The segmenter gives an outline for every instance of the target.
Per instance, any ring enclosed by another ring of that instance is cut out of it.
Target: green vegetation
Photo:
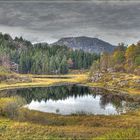
[[[115,49],[113,53],[109,54],[107,53],[103,53],[100,58],[100,59],[94,62],[90,70],[89,83],[88,85],[105,87],[106,88],[111,88],[117,90],[127,91],[127,92],[135,94],[139,94],[140,92],[140,64],[139,60],[140,54],[140,43],[135,44],[137,45],[133,44],[127,47],[124,46],[124,44],[119,44],[119,46]]]
[[[1,65],[14,71],[26,74],[28,73],[37,74],[64,74],[68,73],[69,69],[88,69],[91,65],[93,61],[98,59],[100,57],[99,56],[93,53],[88,53],[81,50],[73,50],[64,46],[49,46],[48,44],[44,43],[32,44],[28,41],[23,39],[22,37],[18,38],[17,37],[13,40],[8,34],[0,34],[0,65]]]
[[[97,78],[95,78],[91,77],[86,84],[90,86],[94,86],[101,87],[108,89],[117,90],[117,91],[121,91],[131,94],[140,94],[140,83],[139,85],[140,76],[132,74],[125,73],[121,73],[115,72],[117,73],[102,73],[96,74],[98,73],[92,74],[96,76],[93,76]]]
[[[118,138],[123,139],[128,138],[139,139],[140,137],[139,130],[140,132],[140,116],[139,111],[123,115],[117,116],[113,116],[91,115],[85,116],[87,115],[82,115],[74,116],[76,115],[68,116],[64,116],[45,113],[43,113],[36,111],[32,111],[25,109],[21,110],[20,110],[22,114],[17,122],[17,120],[10,120],[7,118],[0,117],[0,132],[1,138],[7,139],[12,137],[13,135],[15,139],[35,139],[33,138],[39,139],[52,138],[63,139],[61,138],[68,139],[96,139],[103,138],[107,140],[112,139]]]
[[[92,67],[91,70],[91,74],[98,71],[99,72],[124,72],[131,73],[135,74],[140,75],[140,43],[135,44],[137,45],[133,44],[129,46],[128,47],[128,48],[123,45],[125,44],[119,44],[119,46],[115,49],[113,53],[109,54],[107,53],[103,53],[100,59],[94,62]]]
[[[134,94],[140,94],[140,87],[139,82],[140,76],[140,43],[131,45],[127,48],[121,43],[112,54],[104,53],[99,60],[99,56],[95,54],[84,52],[81,50],[73,50],[63,46],[50,46],[47,44],[41,43],[33,45],[29,41],[17,37],[13,40],[8,34],[0,34],[0,90],[10,88],[32,87],[41,86],[47,86],[55,84],[68,83],[80,83],[91,86],[95,86],[118,90],[122,90],[130,93],[133,98],[139,100],[139,95],[135,96]],[[135,111],[120,115],[112,115],[108,116],[100,115],[73,115],[65,116],[46,113],[25,109],[27,108],[21,108],[25,103],[25,99],[18,96],[11,98],[1,96],[0,101],[0,139],[9,139],[14,138],[15,140],[24,139],[70,139],[91,139],[95,140],[102,139],[106,140],[121,139],[140,139],[140,111],[139,109]],[[44,90],[40,91],[37,90],[26,94],[28,96],[33,96],[36,100],[40,95],[40,98],[46,96],[54,96],[54,99],[60,97],[59,92],[66,96],[65,88],[60,90],[57,94],[53,95],[50,89],[46,95]],[[89,74],[77,74],[78,72],[89,68],[94,60],[94,63],[90,71],[90,81],[87,80]],[[68,72],[75,70],[75,74],[63,75],[69,78],[64,79],[62,74],[67,74]],[[29,74],[45,74],[43,75],[31,75]],[[23,74],[17,74],[13,72],[19,72]],[[44,75],[46,74],[59,74],[55,75]]]
[[[0,135],[1,139],[9,139],[13,136],[16,140],[21,139],[58,139],[95,139],[106,139],[106,140],[118,138],[122,139],[127,138],[139,139],[140,137],[139,133],[140,129],[140,112],[139,110],[127,113],[128,114],[106,116],[102,115],[78,115],[64,116],[46,113],[25,109],[21,109],[20,106],[25,101],[20,98],[20,100],[17,95],[15,98],[10,99],[1,97],[0,104],[0,108],[2,108],[9,110],[2,114],[4,115],[0,115]],[[67,75],[70,79],[52,79],[46,78],[45,79],[46,75],[40,77],[38,74],[39,78],[32,78],[33,82],[31,83],[21,83],[0,85],[1,88],[7,86],[7,88],[13,87],[40,86],[46,86],[51,85],[57,83],[61,83],[65,82],[68,83],[75,82],[80,83],[85,82],[86,84],[87,75]],[[13,110],[9,106],[10,103],[14,104],[13,100],[17,100],[18,98],[19,100],[18,104],[19,110],[15,110],[16,106]],[[6,115],[9,111],[8,115],[12,113],[13,114],[20,114],[19,117],[13,120],[8,118],[12,115],[8,116]],[[35,96],[36,100],[36,94],[32,94],[31,96]],[[41,91],[41,95],[43,96],[43,91]],[[36,77],[34,75],[30,77]],[[7,108],[8,105],[8,109]]]
[[[129,129],[124,129],[126,130],[122,129],[112,133],[105,134],[104,136],[95,138],[94,140],[112,140],[116,139],[127,140],[133,139],[138,140],[140,137],[139,129],[136,129],[133,128]]]
[[[9,84],[22,83],[27,82],[27,83],[32,81],[30,77],[28,76],[24,76],[13,72],[9,70],[9,69],[2,66],[0,66],[0,83],[3,84]]]
[[[8,98],[9,97],[5,98],[0,98],[0,104],[1,102],[0,107],[0,115],[11,118],[13,119],[18,117],[18,109],[24,105],[26,101],[20,97],[16,96],[18,97],[14,96],[16,97]]]
[[[62,139],[106,139],[106,140],[118,138],[121,139],[128,138],[139,139],[140,137],[139,133],[140,129],[140,112],[139,110],[127,113],[128,114],[106,116],[102,115],[87,115],[89,116],[83,115],[75,115],[65,116],[46,113],[20,108],[21,105],[25,103],[23,99],[17,96],[10,99],[1,97],[0,106],[1,110],[3,109],[0,119],[0,139],[10,139],[13,137],[18,140],[19,139]],[[67,82],[76,82],[81,83],[86,81],[87,75],[66,75],[72,78],[66,79],[57,79],[40,78],[38,74],[39,78],[34,78],[32,83],[25,83],[25,86],[23,83],[19,83],[11,85],[7,85],[7,87],[13,86],[22,87],[27,86],[31,84],[31,86],[37,86],[42,85],[46,86],[51,84]],[[6,113],[11,114],[18,114],[15,119],[10,115],[12,119],[9,119]],[[15,100],[18,100],[17,104],[13,106]],[[30,96],[35,96],[35,100],[37,95],[34,93]],[[39,91],[43,94],[41,95],[44,96],[43,91]],[[42,77],[46,77],[46,75],[42,75]],[[16,109],[18,105],[19,110]],[[30,77],[35,77],[34,75]],[[36,93],[38,92],[36,89]],[[11,105],[12,102],[12,107]]]

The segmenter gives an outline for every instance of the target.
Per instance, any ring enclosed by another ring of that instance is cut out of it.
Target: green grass
[[[122,73],[104,73],[104,74],[98,82],[88,82],[87,80],[86,85],[93,86],[102,87],[113,90],[123,91],[133,95],[134,94],[140,94],[140,84],[135,82],[135,81],[140,80],[140,76],[132,74]],[[121,85],[120,83],[124,81],[128,83],[122,86]],[[89,78],[90,80],[90,77]]]
[[[11,73],[10,70],[7,69],[7,68],[0,66],[0,75],[6,74],[10,74]]]
[[[117,138],[121,139],[132,138],[133,136],[133,139],[140,138],[140,133],[139,135],[140,127],[140,110],[121,115],[112,115],[108,116],[100,115],[87,115],[89,116],[84,115],[80,116],[81,115],[73,115],[65,116],[48,113],[45,113],[37,111],[29,110],[25,108],[21,108],[17,109],[16,107],[16,117],[11,119],[9,119],[9,115],[1,114],[0,121],[0,138],[5,139],[11,139],[13,136],[16,140],[21,139],[55,139],[63,139],[61,138],[70,139],[92,139],[96,138],[96,140],[99,139],[103,139],[108,140]],[[17,106],[18,104],[18,106],[22,103],[20,98],[12,98],[10,99],[6,98],[2,98],[0,101],[0,105],[3,107],[8,105],[12,103],[16,100],[18,100]],[[9,111],[10,111],[11,114],[11,108]]]
[[[47,78],[43,78],[49,75],[42,75],[42,78],[35,78],[33,77],[38,77],[38,75],[22,75],[18,74],[15,76],[20,77],[21,80],[23,76],[23,78],[26,77],[30,77],[26,80],[28,81],[19,81],[15,80],[15,82],[11,83],[6,82],[0,83],[0,90],[7,89],[19,88],[30,87],[41,87],[46,86],[44,87],[51,85],[65,83],[81,83],[86,82],[87,78],[87,74],[78,74],[76,75],[70,74],[67,76],[71,78],[65,79],[59,79],[55,78],[57,79],[53,78],[54,79]],[[66,75],[63,76],[66,77]],[[51,76],[50,74],[49,76]],[[61,77],[63,77],[62,75]],[[29,79],[31,80],[28,80]]]
[[[16,140],[24,140],[53,139],[92,139],[99,140],[97,139],[110,140],[119,139],[123,140],[134,139],[140,139],[140,110],[135,111],[120,115],[113,115],[109,116],[99,115],[87,115],[89,116],[83,115],[77,115],[65,116],[40,112],[21,108],[19,106],[23,103],[21,99],[17,98],[1,98],[0,101],[0,140],[6,140],[14,138]],[[13,83],[0,83],[0,89],[11,88],[16,88],[32,86],[47,86],[58,83],[83,83],[92,86],[99,86],[104,87],[104,83],[101,82],[97,83],[87,83],[87,74],[78,74],[76,75],[72,74],[67,76],[71,79],[57,79],[41,78],[37,76],[39,78],[34,78],[34,75],[28,75],[32,80],[32,82],[28,82],[20,83],[21,82]],[[14,111],[17,117],[10,117],[9,114],[7,116],[7,112],[11,113],[11,105],[14,105]],[[122,79],[124,75],[127,79],[131,77],[123,74],[121,77]],[[15,106],[15,100],[20,101]],[[139,78],[133,76],[130,78]],[[18,75],[21,76],[27,76],[25,75]],[[117,77],[119,80],[119,75]],[[133,92],[131,95],[133,96]],[[112,84],[108,83],[110,85]],[[110,82],[112,81],[107,81]]]
[[[118,138],[123,140],[133,138],[133,139],[140,138],[140,133],[139,135],[140,127],[139,121],[140,116],[138,112],[136,112],[132,114],[131,113],[126,115],[116,116],[67,116],[67,117],[59,115],[47,114],[46,113],[43,117],[43,113],[33,111],[26,112],[26,116],[29,116],[23,121],[11,120],[7,118],[0,117],[0,133],[1,139],[8,139],[15,138],[16,140],[21,139],[63,139],[61,138],[70,139],[94,139],[98,140],[99,139],[109,140],[118,139]],[[39,118],[36,120],[37,116]],[[27,120],[30,118],[32,120]],[[46,120],[48,121],[43,121]]]
[[[92,139],[95,140],[139,140],[140,138],[140,129],[135,128],[131,128],[129,129],[122,129],[115,132],[110,133],[106,134],[103,136],[95,138]]]

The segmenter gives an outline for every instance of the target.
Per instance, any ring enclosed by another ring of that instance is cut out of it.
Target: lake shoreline
[[[36,133],[36,138],[39,138],[44,139],[47,137],[51,137],[52,139],[69,138],[86,139],[84,138],[93,139],[97,139],[106,137],[111,134],[113,133],[121,136],[124,135],[127,137],[140,137],[139,133],[138,133],[140,129],[140,110],[138,109],[134,111],[125,113],[120,115],[111,115],[107,116],[103,115],[70,115],[66,116],[55,114],[48,113],[44,113],[37,111],[25,109],[23,109],[19,111],[21,111],[26,119],[24,120],[14,120],[4,117],[0,116],[0,128],[5,128],[5,129],[4,133],[2,130],[2,138],[7,138],[12,135],[16,135],[17,137],[22,139],[25,135],[26,137],[32,139]],[[87,74],[78,74],[76,75],[68,75],[73,77],[74,78],[66,79],[60,79],[34,78],[30,75],[32,82],[25,83],[7,84],[0,84],[0,90],[9,89],[19,88],[38,87],[45,87],[52,86],[56,84],[81,84],[85,86],[96,87],[107,89],[99,84],[94,85],[93,83],[86,81],[89,79],[88,78]],[[136,94],[125,92],[134,97]],[[34,128],[32,129],[30,131],[30,128]],[[16,133],[18,130],[18,134]],[[109,89],[112,90],[114,89]]]
[[[110,91],[115,91],[120,92],[126,94],[140,94],[140,90],[137,91],[134,87],[134,89],[131,88],[130,90],[128,87],[117,87],[117,88],[113,86],[107,86],[102,82],[89,82],[88,78],[89,78],[87,74],[77,74],[71,75],[73,74],[69,74],[67,75],[36,75],[23,75],[31,78],[31,82],[22,82],[24,83],[19,82],[12,84],[14,83],[7,84],[9,83],[0,83],[0,90],[11,89],[25,88],[32,87],[47,87],[53,85],[71,84],[80,84],[86,86],[92,87],[96,87],[106,89]],[[63,79],[63,77],[68,77],[65,79]],[[57,79],[58,76],[61,78]],[[53,77],[52,79],[49,77]],[[56,76],[56,80],[55,78]],[[47,77],[49,78],[46,78]]]

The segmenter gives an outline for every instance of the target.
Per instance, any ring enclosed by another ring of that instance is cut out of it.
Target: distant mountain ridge
[[[64,45],[70,48],[75,49],[79,49],[83,50],[87,52],[94,52],[100,54],[98,53],[107,52],[111,52],[117,47],[109,43],[104,41],[97,38],[88,37],[84,36],[79,36],[81,37],[70,37],[62,38],[56,42],[50,45],[57,45],[64,46]]]

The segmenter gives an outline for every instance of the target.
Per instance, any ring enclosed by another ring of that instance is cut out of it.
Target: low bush
[[[14,118],[18,116],[18,109],[26,103],[26,101],[22,98],[18,96],[14,96],[16,97],[6,98],[0,98],[0,113],[3,117],[4,116],[11,118]]]

